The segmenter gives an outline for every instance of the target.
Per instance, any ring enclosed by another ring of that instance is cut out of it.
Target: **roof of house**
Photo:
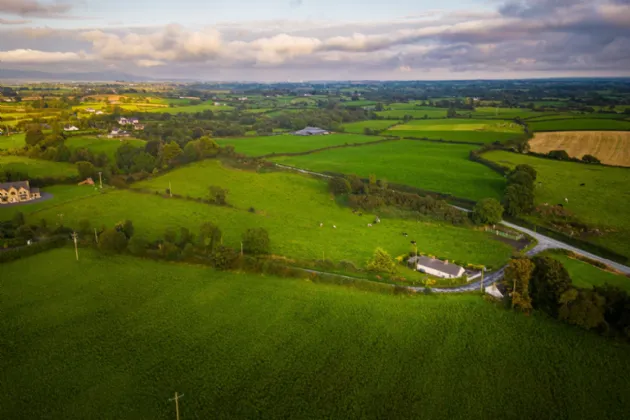
[[[38,188],[32,187],[34,188],[29,189],[31,190],[31,193],[40,193],[40,189]]]
[[[420,256],[416,257],[412,257],[407,260],[411,263],[416,263],[419,265],[438,271],[446,273],[450,275],[458,276],[463,268],[457,265],[444,261],[424,256]]]
[[[0,183],[0,189],[8,190],[12,187],[17,188],[15,189],[23,188],[30,189],[29,181],[16,181],[14,182],[10,182]]]
[[[305,127],[304,129],[296,131],[295,134],[321,134],[326,133],[329,131],[316,127]]]

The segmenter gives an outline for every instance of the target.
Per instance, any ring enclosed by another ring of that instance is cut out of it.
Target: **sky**
[[[0,68],[62,72],[116,72],[159,78],[223,81],[380,80],[433,80],[565,77],[630,77],[630,0],[390,0],[386,1],[364,0],[168,0],[0,0]]]

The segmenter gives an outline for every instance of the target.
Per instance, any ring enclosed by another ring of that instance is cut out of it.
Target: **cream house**
[[[0,183],[0,205],[5,204],[10,204],[24,202],[36,199],[41,197],[39,189],[30,187],[29,181],[18,181],[14,182]]]
[[[408,263],[413,266],[418,271],[442,278],[456,278],[462,276],[465,272],[464,268],[446,261],[441,261],[437,259],[424,256],[410,257]]]

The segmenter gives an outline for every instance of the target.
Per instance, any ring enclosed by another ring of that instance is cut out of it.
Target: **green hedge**
[[[57,237],[35,243],[31,245],[0,251],[0,263],[12,261],[34,255],[54,248],[58,248],[64,246],[68,239],[64,236],[62,237]]]

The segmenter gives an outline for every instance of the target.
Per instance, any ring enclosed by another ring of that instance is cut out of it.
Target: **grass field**
[[[495,141],[504,141],[518,136],[523,133],[521,126],[508,121],[464,119],[444,119],[440,120],[414,120],[404,124],[397,125],[388,130],[384,134],[403,137],[425,137],[431,139],[439,139],[464,142],[477,143],[491,143]]]
[[[387,119],[391,119],[398,120],[403,119],[405,115],[409,115],[416,119],[421,119],[425,117],[425,116],[430,119],[436,119],[445,118],[447,114],[447,109],[433,108],[414,108],[410,109],[397,109],[375,112],[379,116]]]
[[[369,120],[367,121],[363,121],[351,123],[347,123],[343,125],[343,127],[347,133],[354,133],[363,134],[366,127],[372,130],[384,130],[396,124],[398,122],[394,120]]]
[[[216,139],[219,145],[223,146],[232,144],[237,152],[252,156],[260,156],[275,153],[295,153],[308,151],[333,146],[348,144],[371,142],[381,140],[381,137],[361,135],[357,134],[329,134],[331,135],[308,136],[285,135],[239,138],[234,138]]]
[[[441,419],[536,418],[574,418],[623,419],[630,408],[629,394],[630,354],[628,345],[616,343],[535,314],[529,317],[499,308],[473,295],[403,297],[362,292],[348,288],[274,277],[217,272],[204,268],[119,257],[108,258],[82,249],[77,263],[71,249],[62,249],[3,265],[3,356],[0,360],[0,418],[45,418],[174,419],[173,392],[186,395],[180,402],[181,418],[352,418]]]
[[[42,210],[31,216],[24,210],[28,220],[39,221],[42,217],[56,224],[59,213],[64,213],[64,222],[73,227],[83,218],[91,220],[94,225],[112,225],[127,218],[133,220],[137,232],[152,238],[161,237],[167,227],[189,227],[194,233],[204,221],[216,223],[224,233],[224,243],[239,249],[241,235],[247,228],[262,227],[269,231],[273,253],[296,258],[315,259],[326,258],[334,261],[349,260],[362,268],[379,245],[395,256],[411,251],[408,238],[400,234],[406,232],[417,241],[420,250],[454,260],[498,267],[510,257],[511,249],[485,232],[427,221],[405,220],[382,216],[383,222],[373,229],[366,226],[374,220],[374,215],[367,214],[360,216],[353,214],[349,208],[339,206],[327,191],[327,182],[294,173],[277,172],[260,174],[226,168],[217,161],[204,161],[175,170],[157,178],[139,183],[133,186],[162,192],[171,185],[174,193],[194,197],[207,197],[209,185],[219,185],[229,190],[227,200],[231,206],[218,206],[127,191],[117,191]]]
[[[326,171],[349,174],[354,173],[364,177],[374,174],[378,179],[383,178],[394,183],[409,185],[438,192],[447,193],[460,197],[476,200],[488,197],[501,198],[504,182],[502,177],[491,170],[468,159],[470,151],[477,147],[471,145],[447,144],[407,140],[386,143],[319,152],[303,156],[287,157],[280,157],[273,159],[277,162],[315,171]]]
[[[591,288],[594,286],[603,286],[607,284],[618,287],[629,292],[630,292],[630,278],[623,275],[610,272],[601,269],[582,261],[571,258],[564,254],[553,252],[548,252],[544,254],[561,262],[570,274],[573,283],[576,287],[587,288]]]
[[[579,130],[594,131],[600,130],[623,131],[630,130],[630,121],[615,120],[611,119],[583,118],[573,118],[575,119],[534,121],[528,123],[530,130],[535,132],[546,131],[575,131]]]
[[[575,213],[581,220],[611,231],[600,237],[591,237],[591,241],[608,247],[626,256],[630,256],[630,220],[627,213],[630,208],[630,195],[627,190],[630,180],[630,170],[626,169],[552,160],[501,151],[492,151],[482,155],[487,159],[509,166],[520,164],[529,164],[538,171],[538,181],[542,183],[536,190],[535,200],[537,204],[548,203],[552,205],[563,203],[564,207]],[[568,197],[568,204],[563,200]]]
[[[146,112],[157,113],[167,113],[171,114],[184,113],[193,113],[202,112],[208,110],[215,112],[220,111],[229,111],[234,109],[232,106],[224,105],[215,106],[212,100],[211,101],[197,105],[193,105],[172,107],[156,107],[149,109],[145,110]]]
[[[529,143],[532,151],[539,153],[547,153],[553,150],[565,150],[572,157],[581,158],[587,154],[595,156],[604,164],[620,166],[630,166],[630,132],[600,131],[579,131],[575,132],[555,132],[537,133]]]
[[[516,118],[518,117],[522,119],[535,117],[545,115],[545,113],[539,112],[535,112],[528,109],[514,108],[505,108],[483,107],[477,107],[472,113],[473,117],[498,118]],[[458,111],[458,113],[467,113],[467,111]]]
[[[57,162],[35,159],[19,156],[0,156],[0,168],[15,171],[27,174],[31,178],[47,177],[60,178],[76,175],[77,171],[75,165],[63,162]]]
[[[80,136],[72,137],[65,140],[65,144],[69,149],[85,148],[96,154],[104,153],[109,157],[110,161],[114,162],[116,150],[126,141],[136,147],[144,147],[146,142],[138,139],[125,139],[124,141],[120,141],[120,139],[116,139],[100,138],[92,136],[88,136],[84,137]]]
[[[21,148],[26,145],[25,138],[25,133],[20,133],[7,136],[0,136],[0,150],[4,149],[8,150],[16,148]]]

